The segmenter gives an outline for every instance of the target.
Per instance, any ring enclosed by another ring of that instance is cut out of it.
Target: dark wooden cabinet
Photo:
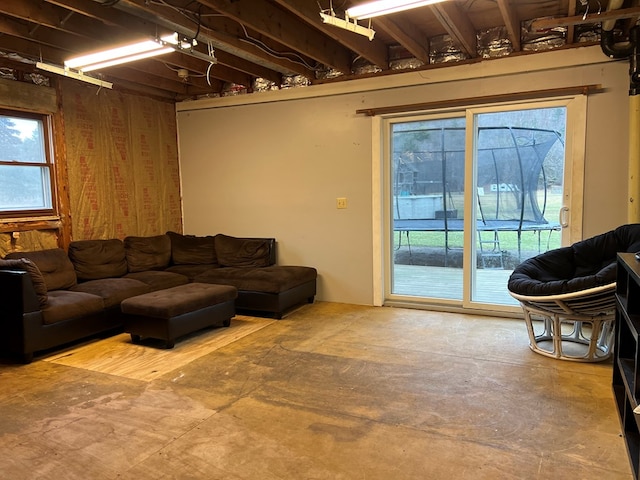
[[[638,480],[640,467],[640,410],[638,406],[640,399],[640,262],[636,260],[633,253],[618,253],[616,292],[616,338],[613,371],[613,389],[625,441],[634,477]]]

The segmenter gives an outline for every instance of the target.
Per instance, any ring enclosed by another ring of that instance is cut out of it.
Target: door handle
[[[559,212],[559,222],[562,228],[564,228],[568,227],[568,218],[569,208],[567,207],[562,207]]]

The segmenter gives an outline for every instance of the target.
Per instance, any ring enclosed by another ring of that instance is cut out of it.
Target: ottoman
[[[121,302],[121,309],[124,315],[125,332],[130,333],[133,343],[139,343],[142,337],[148,337],[164,340],[167,348],[172,348],[177,338],[207,327],[218,325],[229,326],[231,319],[235,314],[235,299],[237,295],[237,290],[234,286],[197,283],[191,283],[127,298]]]

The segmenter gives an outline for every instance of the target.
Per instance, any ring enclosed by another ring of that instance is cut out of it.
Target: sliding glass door
[[[565,187],[575,163],[568,154],[567,139],[568,100],[523,105],[477,108],[440,114],[389,118],[383,121],[385,144],[385,225],[387,270],[385,292],[387,302],[421,302],[492,308],[517,305],[505,287],[514,267],[524,259],[562,245],[570,226],[570,195]],[[570,130],[570,146],[575,145],[575,132]]]
[[[393,242],[393,281],[390,291],[395,294],[462,300],[463,237],[465,192],[465,117],[460,115],[446,118],[421,118],[390,123],[390,146],[392,159],[389,179],[392,183],[391,194]]]

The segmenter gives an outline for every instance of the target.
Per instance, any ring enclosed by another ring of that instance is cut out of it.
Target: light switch
[[[340,197],[336,199],[336,208],[341,209],[346,209],[347,207],[347,198],[343,197]]]

